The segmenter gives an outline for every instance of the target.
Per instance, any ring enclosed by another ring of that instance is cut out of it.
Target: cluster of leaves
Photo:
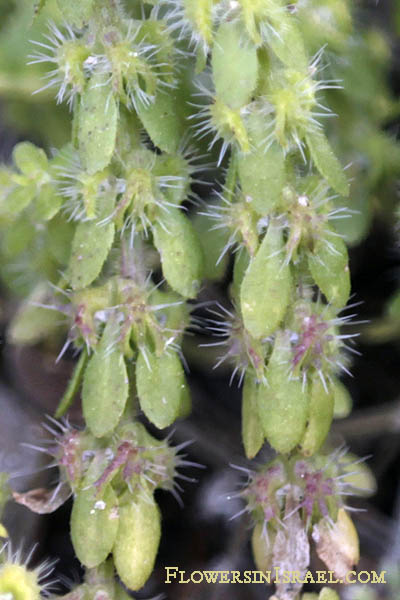
[[[395,111],[383,88],[379,108],[370,107],[368,81],[346,86],[376,47],[375,83],[382,68],[378,35],[351,45],[352,28],[349,1],[316,1],[291,3],[280,0],[149,0],[127,8],[117,0],[54,1],[38,3],[37,13],[50,11],[55,20],[43,38],[37,39],[30,60],[36,70],[51,66],[41,93],[54,90],[57,102],[67,104],[72,113],[72,141],[49,155],[29,142],[18,143],[13,152],[13,166],[0,169],[0,209],[2,280],[25,298],[8,331],[11,343],[35,344],[51,336],[67,336],[62,352],[71,345],[80,357],[56,415],[63,416],[80,390],[86,429],[82,432],[63,427],[53,454],[62,476],[56,489],[38,498],[37,489],[14,498],[38,512],[53,510],[73,492],[71,531],[76,555],[89,570],[77,597],[91,597],[100,577],[110,582],[109,597],[119,597],[112,580],[113,564],[125,585],[134,591],[144,585],[152,570],[160,538],[160,513],[152,495],[157,486],[173,490],[177,467],[185,463],[172,448],[150,436],[134,415],[137,407],[161,430],[190,412],[190,398],[183,367],[182,337],[190,322],[190,301],[198,295],[202,280],[224,276],[228,252],[235,256],[230,290],[231,310],[223,309],[209,325],[227,351],[218,361],[231,360],[243,386],[243,443],[248,459],[256,456],[266,440],[281,456],[254,477],[243,493],[254,518],[253,548],[257,564],[286,555],[292,569],[308,567],[310,534],[325,549],[334,534],[356,548],[356,534],[341,500],[340,468],[319,452],[327,437],[334,414],[342,417],[350,411],[350,396],[337,376],[348,368],[346,339],[338,329],[352,318],[341,314],[351,294],[348,255],[343,235],[353,243],[366,233],[365,220],[346,230],[336,220],[350,215],[344,206],[350,193],[348,178],[325,135],[322,119],[334,115],[325,103],[328,99],[341,115],[341,129],[359,123],[357,140],[337,133],[333,138],[343,157],[351,159],[361,144],[372,161],[376,153],[398,154],[398,147],[380,132],[380,124]],[[214,166],[223,179],[213,199],[189,218],[187,200],[193,200],[198,173]],[[359,192],[361,205],[388,173],[385,159]],[[288,539],[278,523],[290,519],[291,544],[303,553],[301,566],[288,553]],[[325,79],[323,44],[328,44],[332,76]],[[348,568],[358,559],[355,550],[345,563]],[[358,176],[363,168],[358,161],[350,174]],[[346,95],[339,88],[338,76],[345,81]]]
[[[199,466],[186,460],[178,453],[187,443],[175,448],[171,447],[166,440],[161,442],[149,434],[143,424],[130,420],[114,429],[111,437],[95,438],[89,430],[80,431],[69,426],[55,421],[56,429],[46,426],[54,436],[42,450],[53,458],[60,471],[59,483],[54,489],[46,491],[41,488],[21,494],[14,492],[14,500],[40,514],[53,512],[73,494],[74,502],[71,517],[71,537],[77,557],[89,570],[101,566],[112,553],[115,566],[122,581],[131,589],[136,590],[142,587],[153,570],[161,532],[161,517],[154,495],[156,489],[170,490],[180,502],[179,487],[174,478],[190,479],[176,471],[183,466]]]
[[[349,455],[343,449],[327,455],[322,453],[307,459],[300,454],[293,454],[289,457],[280,456],[258,470],[249,472],[245,487],[237,494],[246,501],[245,511],[250,512],[255,523],[252,539],[253,552],[256,564],[260,570],[270,570],[275,567],[292,571],[294,564],[300,572],[300,579],[305,575],[309,562],[311,540],[315,543],[317,553],[326,566],[342,580],[359,558],[358,537],[353,524],[347,513],[346,496],[353,494],[367,494],[374,489],[369,470],[360,465],[361,461]],[[277,589],[278,597],[288,592],[288,585],[284,583]],[[301,589],[301,583],[296,588]]]

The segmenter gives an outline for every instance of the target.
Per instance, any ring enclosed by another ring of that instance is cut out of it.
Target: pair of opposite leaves
[[[90,569],[103,563],[111,552],[118,575],[128,588],[134,590],[139,589],[145,584],[153,569],[161,534],[161,513],[151,491],[140,491],[134,496],[127,492],[119,499],[109,482],[98,492],[93,485],[101,475],[105,466],[102,461],[94,458],[81,485],[81,489],[76,494],[71,515],[71,537],[76,554],[81,563]]]
[[[128,373],[123,353],[117,341],[118,326],[113,318],[107,322],[95,352],[89,361],[83,376],[82,397],[83,412],[87,426],[96,437],[103,437],[115,429],[124,411],[128,398],[130,389]],[[171,425],[177,417],[187,413],[190,402],[189,392],[181,362],[177,354],[171,350],[170,352],[165,351],[159,357],[149,347],[139,351],[135,369],[135,382],[141,408],[149,420],[161,429]]]
[[[285,259],[285,251],[282,230],[272,222],[254,258],[250,263],[245,273],[240,289],[240,305],[245,327],[254,338],[259,339],[266,338],[276,331],[284,317],[291,298],[293,282],[290,266]],[[331,231],[327,227],[326,234],[329,239],[329,245],[324,238],[318,240],[313,251],[308,255],[308,267],[315,282],[330,303],[338,307],[344,306],[348,299],[350,291],[350,282],[347,249],[342,239],[335,235],[330,235]]]

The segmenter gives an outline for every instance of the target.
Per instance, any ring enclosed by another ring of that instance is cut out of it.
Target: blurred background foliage
[[[312,55],[324,47],[325,79],[340,79],[344,89],[325,90],[327,104],[339,116],[328,121],[330,140],[353,182],[349,206],[352,217],[336,223],[350,246],[353,296],[360,324],[359,355],[353,360],[352,376],[343,380],[351,394],[354,411],[349,417],[336,421],[331,438],[333,445],[347,444],[351,451],[361,456],[372,454],[369,463],[377,481],[377,493],[371,498],[358,500],[358,508],[369,510],[354,514],[361,539],[362,561],[359,569],[389,568],[391,584],[378,589],[351,586],[343,593],[346,598],[366,600],[382,597],[398,598],[400,594],[400,317],[400,215],[398,191],[400,170],[399,117],[400,111],[400,1],[299,0],[295,5]],[[248,523],[228,520],[241,507],[224,499],[239,484],[240,475],[229,467],[230,463],[246,466],[240,439],[240,391],[229,385],[230,367],[212,370],[216,356],[197,347],[210,339],[202,332],[186,337],[185,353],[189,361],[194,410],[190,418],[178,424],[173,435],[176,440],[194,439],[189,453],[193,459],[208,466],[197,485],[186,485],[183,513],[171,497],[160,492],[165,529],[156,572],[139,597],[147,597],[164,589],[170,599],[264,599],[264,586],[208,586],[163,586],[164,565],[178,565],[183,569],[254,569],[250,553]],[[7,169],[14,144],[27,139],[44,148],[50,155],[70,140],[71,122],[67,107],[56,104],[53,88],[36,93],[44,84],[45,65],[27,65],[33,48],[30,40],[41,40],[49,20],[62,23],[56,1],[0,0],[0,152]],[[41,459],[17,444],[37,437],[44,414],[53,412],[64,389],[74,361],[68,354],[55,363],[65,332],[57,328],[53,337],[23,348],[2,343],[0,403],[0,469],[19,475],[11,482],[16,489],[26,489],[26,477],[38,485],[46,481],[46,472],[35,473]],[[69,250],[71,230],[66,216],[57,217],[46,230],[40,223],[24,215],[10,228],[0,206],[0,316],[3,341],[19,297],[25,298],[40,282],[56,282]],[[48,517],[35,517],[22,507],[9,506],[7,522],[14,539],[42,543],[36,557],[59,556],[58,574],[71,578],[80,576],[68,535],[68,505]],[[232,265],[225,261],[219,270],[220,280],[206,282],[201,292],[199,304],[214,301],[227,305],[227,284]],[[215,243],[203,218],[195,218],[211,260]],[[133,15],[141,3],[129,0],[126,5]],[[204,200],[210,192],[201,186],[195,190]],[[80,408],[76,405],[74,418],[80,422]],[[197,308],[197,316],[203,316],[203,308]],[[260,460],[269,457],[266,449]],[[354,17],[352,26],[348,8]]]

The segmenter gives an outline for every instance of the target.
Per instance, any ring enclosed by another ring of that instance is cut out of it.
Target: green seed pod
[[[291,275],[289,265],[285,263],[283,250],[284,244],[282,232],[275,224],[271,223],[259,249],[255,257],[250,263],[244,277],[241,289],[241,308],[245,326],[253,337],[257,339],[269,336],[277,328],[284,317],[290,296],[291,288]]]
[[[110,319],[106,325],[99,343],[93,355],[90,359],[84,374],[82,392],[82,407],[86,423],[96,437],[101,437],[112,431],[118,423],[124,411],[128,396],[129,382],[123,355],[117,343],[118,327],[114,320]]]
[[[211,64],[217,97],[225,104],[233,109],[240,109],[249,102],[257,83],[258,72],[257,48],[250,42],[245,31],[239,22],[227,22],[221,24],[215,37]]]
[[[333,419],[334,401],[334,395],[330,386],[327,391],[319,377],[315,373],[311,386],[311,390],[308,420],[306,431],[301,444],[301,452],[306,456],[311,456],[320,449],[327,436]]]
[[[251,459],[255,457],[263,445],[264,439],[264,432],[260,420],[258,412],[258,406],[257,402],[258,388],[254,373],[250,371],[246,373],[243,389],[242,402],[242,438],[247,458]]]
[[[48,161],[45,152],[41,149],[29,142],[23,142],[15,145],[13,152],[13,159],[15,164],[22,173],[27,176],[33,178],[42,172],[48,170]]]
[[[99,460],[95,457],[90,466],[81,488],[77,493],[74,500],[70,523],[71,529],[71,537],[75,552],[80,562],[87,567],[92,568],[102,563],[111,552],[117,535],[118,525],[118,500],[115,493],[110,484],[106,485],[99,490],[93,484],[100,477],[106,466],[105,460]]]
[[[313,160],[318,170],[321,174],[327,180],[331,187],[341,195],[347,197],[349,194],[349,185],[342,167],[332,150],[328,141],[324,133],[316,128],[306,133],[306,140]]]
[[[309,408],[308,390],[303,388],[302,382],[298,379],[290,379],[290,363],[292,356],[289,335],[285,333],[278,333],[276,337],[273,351],[267,368],[267,385],[260,385],[258,395],[258,410],[261,423],[267,440],[276,451],[282,453],[287,453],[294,449],[301,440],[305,432]]]
[[[352,399],[350,394],[347,388],[338,378],[334,377],[332,386],[334,398],[334,418],[343,418],[347,417],[351,413],[352,407]]]
[[[117,572],[123,583],[130,589],[135,591],[143,587],[152,572],[157,554],[161,532],[161,515],[158,507],[153,497],[149,497],[142,492],[134,501],[129,497],[129,501],[120,506],[119,526],[113,552],[114,561]]]
[[[349,298],[351,285],[349,268],[348,263],[348,254],[346,246],[342,238],[327,228],[325,236],[318,240],[314,247],[313,252],[308,254],[308,265],[314,280],[328,301],[336,307],[341,307],[345,306]]]
[[[141,408],[148,419],[161,429],[171,425],[178,416],[182,405],[182,393],[186,384],[183,369],[177,354],[164,352],[160,357],[147,349],[139,353],[136,365],[136,384]]]
[[[92,77],[82,95],[79,110],[78,137],[79,153],[83,164],[89,174],[93,174],[104,169],[110,162],[115,147],[118,116],[118,108],[111,87],[107,84],[108,74],[100,74]]]
[[[273,543],[269,536],[263,535],[264,529],[264,522],[258,522],[255,526],[252,535],[251,542],[254,561],[258,570],[263,571],[267,571],[271,570],[273,563]]]
[[[65,21],[75,27],[81,29],[88,23],[93,11],[93,0],[81,0],[78,2],[66,2],[63,0],[57,0],[58,7]]]
[[[158,221],[154,228],[154,242],[161,257],[163,273],[170,286],[178,293],[187,298],[193,298],[197,295],[203,275],[203,256],[201,246],[195,231],[190,221],[179,209],[169,208],[168,213],[163,213],[160,217],[162,224]]]
[[[111,248],[114,239],[115,227],[113,223],[109,223],[101,226],[95,221],[87,221],[78,223],[72,244],[72,251],[68,269],[68,277],[73,289],[81,289],[90,285],[99,275]]]
[[[251,202],[251,205],[259,215],[264,216],[271,214],[279,204],[281,200],[282,191],[285,180],[285,161],[282,149],[278,144],[273,143],[266,152],[260,145],[255,146],[251,153],[246,154],[240,153],[238,158],[239,176],[242,189],[247,201]]]

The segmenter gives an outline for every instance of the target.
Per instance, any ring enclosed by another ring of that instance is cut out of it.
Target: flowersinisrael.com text
[[[196,583],[207,583],[211,584],[222,583],[237,583],[241,584],[260,583],[298,583],[303,584],[307,583],[328,584],[340,583],[351,584],[386,584],[385,577],[386,571],[377,572],[375,571],[349,571],[343,579],[336,578],[333,571],[322,570],[313,572],[308,570],[304,575],[297,570],[289,571],[283,571],[278,567],[268,571],[252,571],[248,570],[244,571],[230,570],[198,570],[188,571],[180,570],[179,567],[165,567],[166,573],[165,583],[171,583],[176,582],[181,584]]]

